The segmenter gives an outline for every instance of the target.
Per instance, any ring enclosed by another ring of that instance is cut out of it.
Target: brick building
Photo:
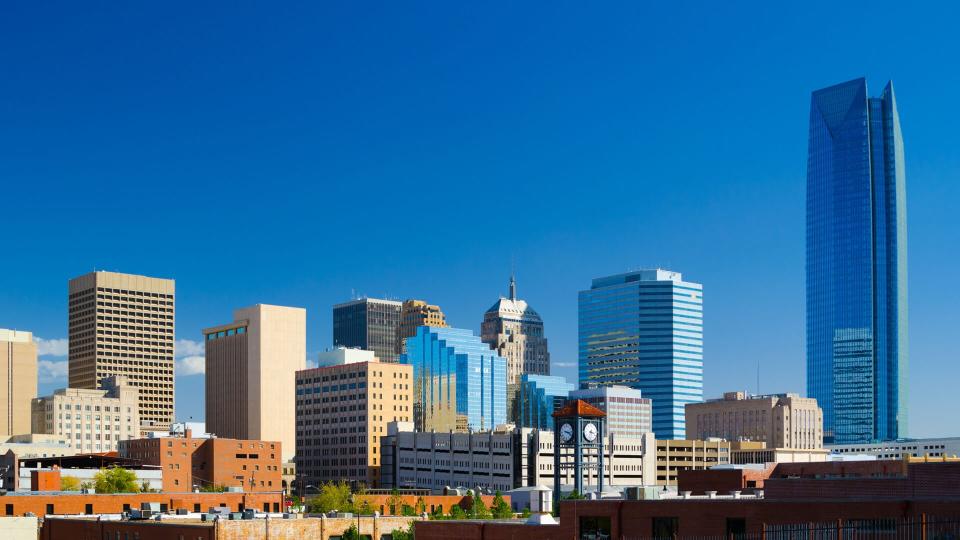
[[[274,492],[282,490],[281,455],[281,442],[214,438],[194,438],[188,428],[182,435],[138,439],[120,442],[120,456],[139,460],[146,465],[154,465],[163,468],[163,491],[181,492],[212,485],[227,487],[239,487],[248,492]]]
[[[249,508],[261,511],[279,512],[283,510],[283,496],[281,492],[241,493],[193,493],[187,492],[169,493],[84,494],[73,492],[54,493],[10,494],[0,497],[0,516],[21,516],[30,512],[43,519],[46,515],[82,514],[115,514],[140,508],[142,503],[158,503],[162,511],[172,511],[183,509],[194,512],[204,512],[213,507],[229,507],[233,512]]]

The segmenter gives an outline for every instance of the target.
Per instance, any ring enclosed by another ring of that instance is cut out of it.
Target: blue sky
[[[262,3],[101,5],[51,2],[6,4],[0,9],[0,204],[6,232],[0,274],[0,326],[30,330],[44,339],[41,392],[65,385],[66,280],[96,268],[176,278],[181,368],[176,379],[178,418],[203,417],[203,375],[187,375],[198,363],[200,328],[229,321],[234,308],[262,302],[307,307],[310,356],[331,344],[330,306],[356,293],[425,298],[441,305],[453,325],[478,330],[483,313],[506,289],[512,258],[521,293],[544,317],[556,373],[576,377],[576,293],[597,276],[660,264],[705,285],[705,395],[736,389],[755,391],[758,364],[763,392],[804,391],[803,310],[804,191],[809,93],[814,89],[865,75],[875,95],[887,79],[894,79],[906,145],[910,280],[910,418],[912,436],[960,435],[960,418],[943,414],[960,371],[952,341],[957,321],[958,228],[952,210],[960,199],[960,109],[956,5],[739,3],[713,8],[694,3],[531,3],[527,5],[450,3]]]

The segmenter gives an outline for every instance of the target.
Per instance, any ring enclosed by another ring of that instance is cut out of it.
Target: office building
[[[205,378],[207,430],[219,436],[234,439],[268,440],[281,442],[285,452],[284,460],[292,460],[295,450],[294,380],[296,372],[306,367],[306,311],[301,308],[258,304],[250,307],[235,310],[233,322],[203,330],[205,349],[206,374]]]
[[[357,485],[362,484],[368,487],[381,487],[380,472],[381,465],[380,438],[387,434],[387,423],[397,421],[411,422],[413,415],[413,369],[410,365],[380,362],[370,355],[366,361],[350,361],[352,350],[345,350],[342,363],[298,371],[296,375],[296,471],[306,484],[318,485],[322,482],[345,480]]]
[[[31,332],[0,329],[0,437],[30,433],[30,402],[37,394],[37,347]]]
[[[821,449],[823,436],[823,413],[814,398],[803,398],[796,394],[749,395],[744,392],[726,392],[723,398],[686,405],[686,429],[687,439],[723,438],[732,441],[758,441],[766,443],[766,448],[805,449]]]
[[[423,300],[410,299],[403,302],[401,309],[395,351],[397,355],[405,354],[406,350],[406,339],[415,335],[417,328],[421,326],[440,327],[447,327],[445,316],[439,306],[429,304]]]
[[[69,280],[69,388],[97,390],[104,378],[124,375],[130,384],[138,389],[141,430],[167,430],[174,417],[175,280],[109,272],[97,271]]]
[[[703,470],[719,465],[730,464],[732,443],[721,439],[699,440],[657,440],[656,441],[656,485],[677,486],[677,474],[683,470]]]
[[[282,483],[280,467],[282,447],[280,441],[244,440],[205,436],[194,438],[191,429],[170,432],[165,435],[154,433],[151,437],[121,441],[119,451],[120,457],[136,459],[144,464],[160,468],[163,472],[163,492],[187,492],[203,488],[235,488],[247,492],[280,492]]]
[[[605,429],[607,433],[611,433],[618,437],[633,438],[639,438],[648,433],[653,433],[652,422],[652,409],[653,405],[650,399],[645,398],[640,390],[618,385],[616,386],[600,386],[575,390],[569,393],[569,400],[582,400],[598,408],[606,413]]]
[[[833,444],[826,447],[833,454],[842,456],[847,455],[865,455],[874,456],[879,459],[902,459],[906,457],[953,457],[960,456],[960,437],[906,439],[895,441],[890,441],[863,443]]]
[[[132,386],[124,376],[110,376],[101,382],[101,390],[68,388],[57,390],[49,396],[32,399],[32,433],[59,436],[79,453],[99,453],[116,451],[121,440],[140,438],[139,390]]]
[[[397,334],[399,328],[402,303],[397,301],[368,298],[362,298],[333,306],[333,347],[355,348],[374,351],[377,358],[382,362],[395,362],[399,359],[396,352]]]
[[[554,486],[554,433],[550,431],[505,427],[501,429],[467,433],[435,432],[415,432],[411,423],[398,422],[389,424],[387,436],[382,439],[383,463],[383,488],[412,489],[429,489],[438,494],[446,488],[480,488],[493,491],[501,491],[530,486]],[[651,485],[654,481],[654,437],[648,433],[644,438],[636,439],[621,438],[605,439],[605,461],[604,484],[610,486]],[[571,471],[561,477],[561,484],[572,488],[574,481]],[[596,471],[584,480],[586,485],[597,485]],[[567,448],[563,451],[572,455],[573,449]]]
[[[373,351],[368,351],[360,349],[349,349],[341,347],[337,347],[330,350],[318,353],[318,362],[317,367],[322,367],[363,362],[374,362],[378,361]]]
[[[574,385],[568,382],[564,377],[558,376],[526,374],[522,374],[517,389],[516,404],[518,411],[516,422],[517,427],[524,427],[552,431],[554,427],[553,411],[561,407],[566,403],[569,393],[575,389]]]
[[[702,285],[684,281],[680,273],[659,269],[637,271],[594,279],[590,289],[579,292],[579,380],[581,384],[595,384],[601,386],[622,385],[641,390],[644,397],[652,400],[653,411],[652,428],[659,439],[682,439],[685,435],[684,405],[702,401],[703,367]]]
[[[419,431],[472,431],[488,430],[506,422],[506,360],[493,351],[468,329],[419,327],[415,336],[407,339],[407,353],[400,358],[402,362],[413,366],[415,412],[414,419]]]
[[[815,91],[811,99],[807,177],[806,288],[807,391],[823,409],[825,442],[854,443],[907,437],[907,260],[905,174],[903,142],[892,83],[888,83],[878,98],[868,97],[866,80],[862,78]]]
[[[523,300],[518,299],[515,278],[511,276],[508,297],[502,297],[485,312],[481,328],[481,340],[486,343],[507,361],[507,383],[515,386],[523,373],[542,375],[548,375],[550,371],[549,356],[547,340],[544,334],[544,324],[539,314]]]

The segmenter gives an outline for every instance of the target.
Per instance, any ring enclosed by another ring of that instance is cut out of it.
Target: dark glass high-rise
[[[889,81],[879,97],[868,97],[866,81],[862,78],[815,91],[811,99],[807,179],[806,278],[806,340],[808,395],[817,399],[823,410],[825,442],[843,443],[898,439],[907,436],[907,261],[904,150],[893,85]]]

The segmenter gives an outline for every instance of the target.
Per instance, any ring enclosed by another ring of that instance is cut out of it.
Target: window
[[[678,534],[678,525],[679,519],[676,517],[654,517],[652,520],[652,537],[655,539],[670,539],[677,538]]]

